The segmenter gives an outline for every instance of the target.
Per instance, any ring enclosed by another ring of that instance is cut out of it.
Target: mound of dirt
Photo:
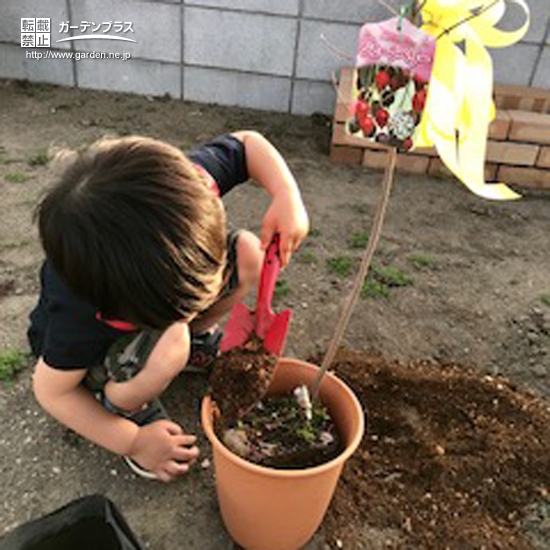
[[[523,549],[548,548],[549,538],[543,541],[528,530],[534,507],[548,507],[550,483],[550,408],[547,402],[520,391],[507,380],[480,375],[456,365],[440,365],[433,362],[403,363],[386,361],[380,356],[357,352],[342,351],[333,368],[354,390],[367,411],[367,431],[360,447],[346,466],[324,524],[325,534],[334,548],[478,549],[482,548]],[[389,534],[378,546],[369,537],[369,531]]]

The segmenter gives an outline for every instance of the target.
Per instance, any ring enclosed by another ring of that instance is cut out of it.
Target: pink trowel
[[[276,234],[265,253],[255,311],[250,310],[242,303],[235,304],[231,312],[230,317],[225,327],[225,333],[220,346],[221,351],[224,352],[236,347],[243,347],[254,334],[262,341],[266,350],[277,356],[281,355],[285,342],[292,313],[288,308],[280,313],[274,313],[271,306],[276,283],[280,270],[279,245],[279,235]]]

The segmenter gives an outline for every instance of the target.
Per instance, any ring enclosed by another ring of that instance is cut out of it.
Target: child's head
[[[225,216],[221,202],[192,163],[176,148],[159,141],[142,137],[127,137],[119,139],[101,140],[82,153],[76,153],[56,184],[46,195],[37,209],[40,236],[45,252],[58,274],[75,293],[100,310],[104,317],[120,319],[161,329],[208,307],[219,292],[225,260],[226,239]]]

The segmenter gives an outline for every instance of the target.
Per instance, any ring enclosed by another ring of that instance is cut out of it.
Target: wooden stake
[[[365,279],[372,262],[372,259],[378,243],[394,178],[397,153],[396,148],[392,147],[388,149],[388,160],[383,177],[381,191],[374,217],[371,233],[351,292],[343,309],[327,351],[318,374],[312,384],[310,391],[312,401],[317,398],[319,389],[322,379],[331,365],[351,317],[352,312],[359,296]]]

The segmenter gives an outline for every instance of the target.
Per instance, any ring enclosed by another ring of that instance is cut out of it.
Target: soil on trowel
[[[253,335],[248,342],[241,347],[236,347],[220,355],[216,360],[212,374],[209,380],[209,392],[218,409],[225,425],[232,425],[258,403],[266,393],[273,377],[278,358],[265,349],[262,342]]]
[[[231,427],[220,425],[218,429],[218,436],[232,451],[252,462],[265,466],[284,469],[293,469],[313,467],[335,458],[342,450],[341,439],[326,407],[317,400],[312,403],[311,409],[306,409],[293,394],[267,396]]]
[[[359,449],[347,463],[324,523],[324,529],[331,548],[473,549],[549,549],[550,511],[550,404],[521,391],[507,380],[479,375],[457,365],[441,365],[433,362],[405,363],[388,362],[379,355],[342,351],[333,365],[335,372],[351,386],[366,409],[367,430]]]

